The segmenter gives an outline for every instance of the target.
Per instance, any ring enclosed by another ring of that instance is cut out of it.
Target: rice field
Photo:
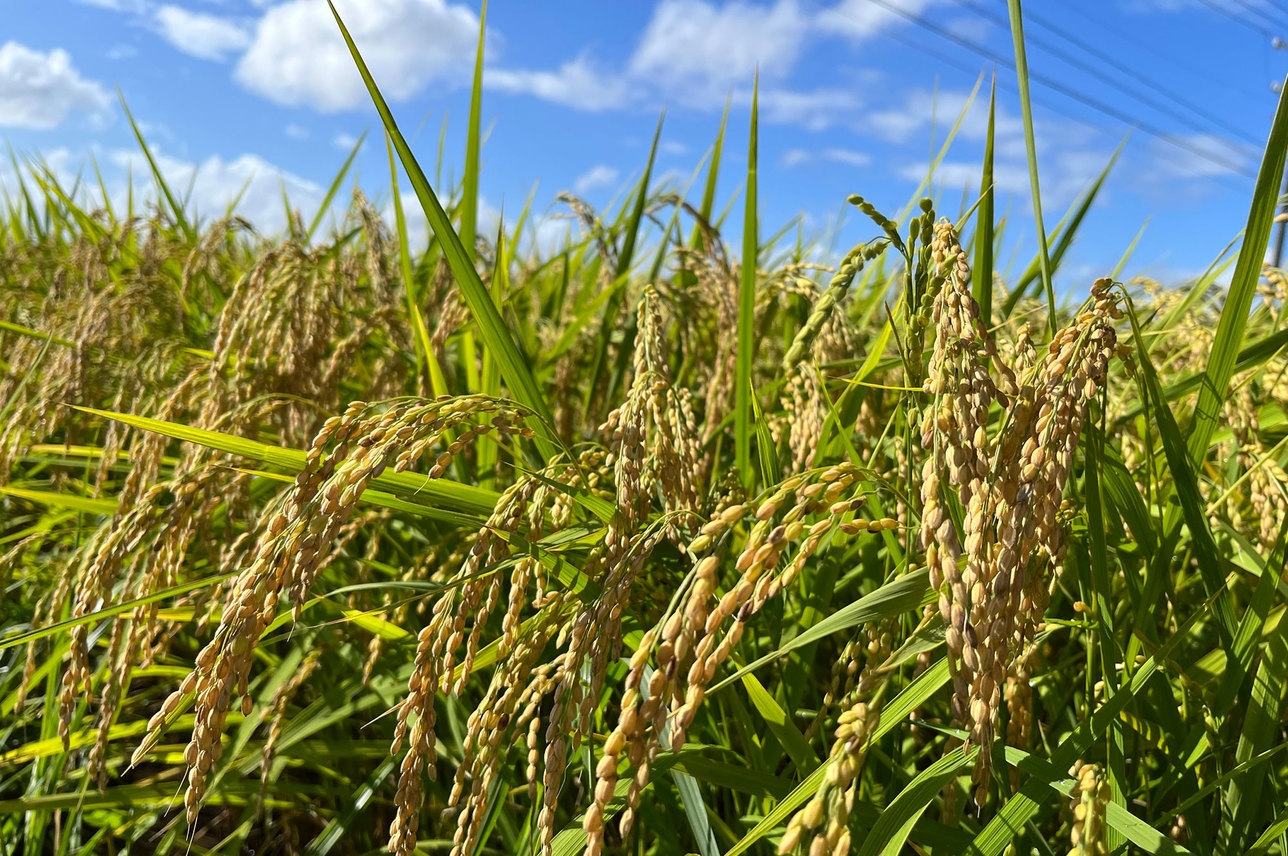
[[[156,206],[91,205],[37,163],[4,206],[0,238],[0,854],[811,854],[1288,854],[1288,577],[1287,274],[1264,263],[1288,149],[1288,106],[1279,105],[1252,198],[1241,242],[1197,280],[1174,287],[1114,272],[1058,295],[1052,281],[1101,184],[1079,198],[1019,277],[1003,278],[992,261],[1008,236],[993,207],[991,154],[981,163],[979,199],[949,212],[919,194],[901,211],[849,197],[870,236],[833,263],[757,222],[755,103],[746,174],[722,176],[723,120],[692,198],[652,185],[653,156],[619,207],[601,212],[567,195],[575,236],[554,251],[528,239],[528,215],[488,236],[477,222],[481,48],[459,187],[432,187],[350,41],[385,127],[391,168],[405,170],[432,230],[427,250],[412,249],[398,192],[392,219],[357,192],[337,229],[295,214],[285,235],[265,238],[237,217],[195,222],[154,167]],[[716,212],[718,182],[743,184],[741,213]],[[1022,85],[1026,137],[1037,176],[1027,87]],[[323,205],[339,200],[346,164]]]

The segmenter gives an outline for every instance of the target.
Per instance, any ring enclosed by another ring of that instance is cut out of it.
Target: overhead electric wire
[[[1226,133],[1239,138],[1252,145],[1259,146],[1261,142],[1244,131],[1213,115],[1176,95],[1167,89],[1140,75],[1139,71],[1122,63],[1091,45],[1056,29],[1030,13],[1027,17],[1094,57],[1105,65],[1114,68],[1169,100],[1183,107]],[[1037,36],[1030,36],[1029,41],[1044,48],[1071,65],[1108,83],[1129,96],[1173,118],[1188,123],[1193,120],[1136,92],[1113,76],[1105,73],[1083,60]],[[954,0],[959,4],[980,14],[1004,26],[1009,26],[1009,21],[1005,15],[998,14],[975,0]]]
[[[1236,14],[1213,0],[1198,0],[1202,5],[1260,34],[1267,39],[1274,39],[1276,34],[1262,25],[1252,22]]]
[[[882,37],[897,41],[930,57],[934,58],[937,62],[950,66],[968,74],[975,75],[980,74],[979,66],[972,66],[969,62],[939,53],[927,47],[925,43],[916,40],[903,35],[896,30],[884,32]],[[1020,91],[1019,87],[1006,78],[995,75],[993,81],[998,90],[1018,95]],[[1089,129],[1096,129],[1100,126],[1085,123],[1080,119],[1066,116],[1070,121],[1080,123]]]
[[[1117,31],[1103,27],[1103,21],[1098,19],[1077,3],[1069,3],[1062,6],[1063,10],[1073,13],[1094,26],[1098,25],[1102,32],[1124,44],[1133,52],[1147,54],[1208,85],[1217,84],[1228,92],[1242,94],[1246,91],[1244,86],[1237,84],[1219,68],[1215,68],[1210,64],[1199,65],[1182,63],[1156,49],[1147,41],[1132,41]],[[1060,29],[1059,25],[1041,21],[1041,17],[1027,9],[1025,15],[1027,20],[1032,20],[1050,29]]]
[[[1232,2],[1245,9],[1252,15],[1267,21],[1274,26],[1282,28],[1285,26],[1284,22],[1272,19],[1265,15],[1266,8],[1259,8],[1244,0],[1232,0]],[[1269,8],[1273,9],[1273,5]]]
[[[1256,178],[1255,173],[1242,165],[1213,154],[1149,123],[1144,122],[1102,101],[1083,94],[1057,81],[1031,71],[1028,78],[1066,97],[1171,145],[1226,169],[1250,178]],[[935,34],[1012,71],[1016,70],[1014,62],[999,54],[947,30],[922,17],[906,11],[884,0],[869,0],[877,5]]]
[[[883,38],[889,38],[921,52],[933,58],[938,62],[972,75],[979,73],[979,68],[971,65],[967,62],[943,55],[927,48],[925,44],[905,36],[893,30],[883,34]],[[1000,78],[994,73],[993,82],[997,89],[1018,95],[1020,91],[1018,87],[1005,78]],[[1081,120],[1070,117],[1070,121],[1081,122]],[[1085,127],[1094,128],[1093,124]]]
[[[979,67],[971,65],[968,61],[961,60],[934,50],[927,47],[925,43],[903,35],[895,29],[883,33],[883,38],[888,38],[901,43],[934,59],[938,62],[952,67],[968,74],[975,75],[980,72]],[[1019,95],[1020,89],[1008,79],[994,75],[994,83],[999,90]],[[1079,119],[1062,114],[1071,121],[1083,122]],[[1086,124],[1087,128],[1093,129],[1099,127],[1092,124]]]

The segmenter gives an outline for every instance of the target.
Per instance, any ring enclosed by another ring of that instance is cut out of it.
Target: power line
[[[1139,71],[1119,61],[1111,55],[1082,40],[1061,31],[1038,16],[1029,13],[1028,18],[1089,54],[1108,67],[1114,68],[1167,99],[1183,107],[1228,134],[1240,138],[1253,145],[1260,145],[1260,141],[1218,117],[1151,80],[1140,75]],[[1073,65],[1112,85],[1131,96],[1173,117],[1189,123],[1191,118],[1179,116],[1169,108],[1164,109],[1127,88],[1117,79],[1076,58],[1035,36],[1030,40]],[[960,4],[972,9],[1006,27],[1010,22],[1003,16],[982,7],[973,0],[955,0]]]
[[[899,42],[934,59],[939,63],[950,66],[971,75],[978,75],[981,71],[977,66],[973,66],[969,63],[930,49],[925,43],[903,35],[895,29],[883,33],[883,37]],[[1005,78],[998,78],[995,73],[992,83],[1000,90],[1018,95],[1020,91],[1018,87]],[[1095,128],[1094,124],[1086,127]],[[1072,121],[1082,122],[1080,120],[1072,119]]]
[[[1152,124],[1146,123],[1102,101],[1083,94],[1051,78],[1030,71],[1029,78],[1062,95],[1123,123],[1136,128],[1146,134],[1212,163],[1247,177],[1255,178],[1255,174],[1242,165],[1213,154]],[[1012,71],[1016,70],[1014,62],[980,45],[957,35],[917,15],[908,12],[884,0],[869,0],[877,5],[935,34]]]
[[[882,34],[883,39],[887,37],[917,50],[935,59],[940,62],[972,75],[980,74],[980,69],[964,61],[960,61],[929,49],[925,44],[902,35],[896,30],[890,30]],[[999,89],[1018,94],[1018,87],[1012,86],[1006,79],[998,79],[996,83]]]
[[[1258,33],[1267,39],[1273,39],[1276,34],[1263,26],[1236,14],[1213,0],[1198,0],[1202,5],[1233,21]]]
[[[910,38],[902,34],[897,30],[890,30],[883,33],[883,37],[899,42],[934,59],[939,63],[952,67],[971,75],[976,75],[980,73],[979,67],[927,47],[925,42]],[[1020,91],[1018,87],[1010,82],[1007,78],[994,76],[992,83],[1000,90],[1018,95]],[[1073,121],[1082,123],[1082,120],[1068,117]],[[1099,128],[1099,126],[1085,124],[1089,128]]]
[[[1257,7],[1248,2],[1248,0],[1232,0],[1232,2],[1245,9],[1258,20],[1268,20],[1273,26],[1282,27],[1285,25],[1281,21],[1271,19],[1265,14],[1267,9]]]
[[[1182,63],[1156,49],[1147,41],[1131,41],[1117,31],[1103,27],[1103,23],[1085,10],[1081,4],[1075,3],[1063,4],[1062,9],[1072,13],[1093,25],[1098,25],[1101,30],[1124,45],[1128,45],[1132,52],[1147,54],[1208,85],[1217,84],[1227,92],[1240,93],[1244,91],[1243,86],[1236,86],[1230,77],[1224,74],[1218,74],[1224,69],[1214,68],[1209,64],[1201,66]],[[1031,12],[1026,12],[1026,19],[1032,20],[1051,30],[1059,30],[1060,26],[1049,22],[1045,22],[1037,15]]]

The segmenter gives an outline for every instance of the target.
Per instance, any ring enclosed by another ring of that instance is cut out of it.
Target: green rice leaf
[[[876,590],[837,610],[804,631],[776,650],[754,660],[712,686],[708,691],[709,696],[732,682],[795,650],[818,641],[832,634],[886,618],[901,615],[928,603],[930,592],[927,572],[923,570],[897,577]]]
[[[736,365],[734,418],[735,432],[735,462],[744,487],[751,488],[754,477],[750,458],[753,409],[750,402],[756,393],[753,383],[752,372],[756,341],[755,332],[755,307],[759,250],[758,231],[757,166],[758,132],[758,72],[752,98],[743,228],[743,246],[738,305],[738,345]]]
[[[1211,437],[1219,421],[1247,326],[1248,314],[1257,286],[1276,211],[1288,148],[1288,88],[1283,88],[1255,185],[1243,241],[1221,312],[1211,351],[1202,381],[1187,444],[1190,460],[1196,468],[1207,456]]]
[[[407,173],[435,236],[455,277],[462,296],[478,326],[485,345],[491,350],[515,399],[532,409],[538,419],[536,445],[542,457],[547,460],[557,454],[558,446],[552,432],[553,418],[539,386],[529,367],[530,359],[520,351],[474,267],[471,256],[466,250],[405,139],[357,47],[332,2],[327,1],[402,164]]]
[[[994,75],[991,87],[979,201],[976,213],[976,221],[972,287],[975,299],[980,308],[980,313],[986,328],[992,325],[993,266],[995,214],[994,161],[996,93],[996,75]]]
[[[1008,4],[1025,140],[1033,214],[1039,247],[1040,275],[1047,301],[1049,331],[1054,335],[1056,331],[1056,307],[1052,277],[1052,267],[1048,244],[1048,238],[1043,220],[1036,145],[1022,17],[1021,0],[1008,0]]]
[[[805,774],[819,763],[818,758],[809,744],[786,712],[753,674],[748,673],[741,676],[741,681],[749,699],[763,718],[766,725],[788,754],[799,771]]]
[[[291,473],[298,473],[303,469],[306,453],[301,450],[271,445],[219,432],[211,431],[151,418],[90,408],[78,407],[75,409],[184,441],[190,442],[249,459],[265,462]],[[410,473],[385,472],[372,481],[373,486],[401,496],[411,495],[449,509],[477,516],[479,522],[485,521],[499,496],[494,492],[441,479],[430,479]]]
[[[98,499],[80,496],[73,494],[33,490],[0,485],[0,495],[7,495],[55,508],[61,508],[103,516],[112,516],[116,511],[118,506],[115,501],[108,499]]]

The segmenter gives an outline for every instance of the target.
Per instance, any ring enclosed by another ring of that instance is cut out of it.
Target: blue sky
[[[1036,249],[1014,72],[992,59],[1012,57],[1005,0],[675,0],[616,2],[493,0],[490,6],[484,101],[483,210],[517,212],[530,192],[549,235],[563,227],[554,195],[570,189],[597,206],[607,204],[641,170],[660,112],[667,109],[658,166],[662,179],[682,186],[710,148],[726,99],[733,99],[721,203],[738,193],[745,157],[750,86],[757,66],[761,75],[761,230],[770,234],[799,216],[807,235],[825,235],[855,191],[893,214],[914,194],[936,149],[982,75],[998,74],[998,205],[1011,219],[1005,263],[1022,266]],[[115,91],[122,92],[168,176],[211,216],[244,186],[242,212],[267,232],[281,227],[281,187],[308,217],[358,134],[374,132],[357,160],[359,182],[371,196],[388,200],[388,169],[375,115],[322,0],[52,0],[8,3],[0,47],[0,132],[21,156],[39,154],[61,173],[71,177],[93,156],[117,193],[144,168]],[[1288,3],[1283,0],[1030,0],[1026,7],[1030,70],[1066,91],[1033,84],[1045,217],[1052,226],[1126,139],[1126,146],[1067,264],[1066,278],[1087,280],[1110,270],[1143,225],[1147,227],[1127,271],[1174,281],[1201,272],[1244,224],[1255,171],[1277,98],[1271,86],[1288,72],[1288,53],[1271,43],[1276,34],[1288,39]],[[336,0],[424,165],[434,164],[441,127],[447,122],[446,173],[459,173],[479,8],[467,0]],[[943,213],[954,213],[977,189],[987,102],[987,81],[934,180]],[[836,239],[847,246],[870,235],[872,227],[847,214]],[[13,189],[12,168],[2,166],[0,180]]]

